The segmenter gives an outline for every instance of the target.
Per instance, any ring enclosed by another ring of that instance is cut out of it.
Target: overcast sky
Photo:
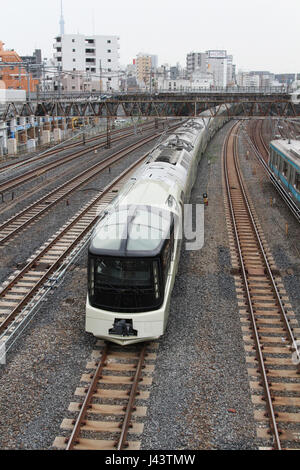
[[[184,66],[187,53],[193,51],[200,52],[209,49],[225,49],[234,56],[234,62],[240,70],[267,70],[277,73],[287,73],[300,72],[300,0],[137,0],[63,0],[65,27],[65,33],[100,34],[120,35],[120,60],[122,65],[129,64],[139,51],[158,55],[159,64],[165,63],[174,64],[178,61]],[[0,20],[0,38],[8,49],[15,49],[20,55],[31,54],[35,48],[41,48],[44,57],[52,57],[54,38],[59,32],[60,0],[0,0],[1,11]]]

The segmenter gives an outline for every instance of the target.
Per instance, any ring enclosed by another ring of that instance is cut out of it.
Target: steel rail
[[[130,426],[130,422],[133,409],[134,402],[137,394],[137,390],[139,382],[141,377],[142,369],[145,357],[147,346],[147,344],[144,344],[141,349],[139,358],[135,374],[133,378],[133,383],[131,388],[128,402],[121,430],[120,438],[116,444],[116,450],[122,450],[126,445],[126,440],[128,432]]]
[[[89,387],[86,394],[85,398],[81,406],[80,412],[77,418],[70,438],[66,438],[67,445],[66,450],[73,450],[75,445],[78,444],[78,440],[81,430],[81,428],[84,424],[88,410],[91,406],[92,399],[97,387],[98,382],[101,377],[104,368],[106,364],[107,358],[109,351],[109,347],[108,343],[106,343],[101,356],[101,360],[98,364]]]
[[[38,262],[53,246],[59,242],[66,233],[90,211],[95,207],[108,192],[112,190],[115,185],[125,178],[146,158],[149,153],[149,151],[130,166],[116,178],[98,195],[73,218],[68,225],[61,230],[57,236],[53,239],[32,259],[0,292],[0,299],[4,297],[7,292],[20,280],[34,267],[36,266]],[[56,259],[35,284],[22,298],[0,325],[0,333],[2,333],[16,316],[26,305],[33,295],[47,280],[50,274],[55,270],[78,243],[93,227],[100,216],[97,214],[96,216],[92,215],[91,219],[85,227],[80,232],[61,255]]]
[[[74,450],[75,446],[81,442],[79,440],[82,427],[86,424],[87,415],[89,410],[92,406],[92,402],[95,393],[98,387],[98,383],[102,376],[107,364],[108,356],[110,352],[111,344],[106,343],[102,352],[100,362],[96,366],[96,371],[90,376],[91,382],[89,386],[86,390],[86,395],[82,404],[80,404],[80,411],[75,422],[73,422],[74,426],[70,437],[65,439],[67,445],[65,450]],[[127,439],[128,432],[131,426],[131,419],[135,401],[138,391],[138,386],[141,379],[142,369],[143,369],[146,355],[147,343],[144,343],[140,349],[135,373],[132,379],[127,405],[124,409],[125,412],[122,425],[120,423],[120,436],[114,445],[117,450],[123,450],[128,446]]]
[[[240,186],[243,196],[244,201],[247,209],[249,218],[253,227],[257,242],[259,246],[260,252],[263,256],[264,263],[267,270],[267,273],[272,285],[273,290],[275,293],[277,302],[280,309],[280,314],[284,323],[285,328],[291,345],[295,350],[298,358],[300,361],[300,355],[297,346],[296,340],[290,326],[280,294],[266,254],[261,238],[250,207],[244,184],[238,162],[237,138],[235,135],[234,142],[235,142],[234,157],[236,172],[238,176]]]
[[[271,182],[286,204],[299,223],[300,221],[300,209],[288,193],[278,181],[268,166],[267,163],[260,153],[259,147],[255,141],[255,136],[254,138],[252,134],[252,137],[249,142],[254,152],[255,156],[267,174]]]
[[[300,221],[300,209],[292,198],[289,194],[280,183],[274,175],[268,166],[267,162],[261,155],[259,146],[256,141],[254,133],[251,132],[250,141],[248,138],[248,141],[251,146],[255,156],[267,174],[271,182],[290,210],[299,223]]]
[[[256,353],[258,357],[259,366],[261,373],[263,385],[265,392],[267,408],[272,432],[274,436],[276,449],[281,450],[281,445],[277,423],[268,380],[266,368],[264,363],[264,359],[258,331],[256,323],[248,281],[240,241],[237,225],[237,223],[233,207],[230,189],[227,162],[228,150],[230,135],[234,132],[236,132],[240,125],[240,123],[236,123],[231,129],[226,139],[223,149],[224,175],[227,193],[227,197],[231,215],[239,257],[248,304],[249,305],[250,315],[256,348]],[[246,208],[248,205],[245,200]]]
[[[50,149],[36,156],[23,160],[19,162],[15,162],[4,166],[0,168],[0,174],[8,170],[31,164],[35,162],[48,157],[55,154],[68,150],[72,148],[82,146],[83,144],[81,139],[80,141],[65,145],[62,143],[58,146],[53,149]],[[125,128],[115,129],[110,130],[111,135],[120,134],[124,133],[130,130],[135,128],[135,126],[129,126]],[[102,133],[90,138],[86,138],[86,144],[97,140],[106,138],[107,134],[106,131]],[[137,130],[138,129],[145,127],[147,131],[147,126],[153,127],[153,120],[150,121],[144,122],[136,126]]]
[[[0,194],[3,194],[8,191],[13,189],[19,185],[23,184],[27,182],[36,177],[38,177],[50,170],[55,169],[79,157],[103,147],[105,147],[106,143],[107,142],[103,142],[82,150],[80,150],[74,153],[61,158],[57,161],[47,163],[40,167],[26,172],[21,175],[15,177],[1,183],[0,184]],[[122,139],[130,136],[135,134],[131,131],[130,133],[122,135],[112,140],[112,142],[117,142]]]
[[[7,241],[12,237],[29,225],[35,220],[44,214],[66,197],[81,186],[85,184],[90,180],[109,167],[128,155],[128,153],[144,145],[157,137],[156,133],[145,139],[144,138],[135,143],[128,146],[92,166],[56,188],[18,213],[13,216],[0,225],[0,241],[0,245]],[[12,231],[2,237],[1,232],[10,225],[15,223],[31,211],[38,209],[38,206],[41,206],[40,210],[32,215],[29,219],[25,221],[19,226],[12,229]],[[52,198],[57,195],[55,200]],[[63,194],[57,194],[63,192]]]

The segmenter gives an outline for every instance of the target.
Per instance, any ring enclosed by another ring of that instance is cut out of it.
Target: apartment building
[[[118,91],[119,82],[119,37],[115,36],[70,34],[64,34],[55,38],[56,42],[54,44],[55,53],[54,54],[55,65],[60,67],[63,72],[77,72],[86,73],[92,81],[99,81],[99,88],[103,91]],[[76,89],[76,84],[74,84],[75,88],[74,91],[81,91]]]
[[[200,72],[205,73],[207,72],[207,53],[197,52],[191,52],[187,54],[186,61],[186,65],[187,75],[190,79],[192,75],[196,70]]]
[[[134,65],[136,66],[136,75],[138,83],[141,87],[150,85],[150,81],[151,73],[154,73],[157,68],[158,64],[158,57],[155,55],[139,53],[134,61]]]

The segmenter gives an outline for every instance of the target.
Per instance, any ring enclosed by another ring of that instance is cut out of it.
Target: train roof
[[[130,256],[149,256],[151,257],[156,256],[160,253],[162,245],[169,236],[174,217],[172,213],[161,209],[149,206],[137,205],[126,206],[121,205],[113,212],[104,216],[97,225],[94,231],[89,248],[90,253],[98,256],[113,255],[117,257]]]
[[[270,142],[270,146],[281,153],[284,156],[288,158],[298,167],[300,167],[300,141],[298,140],[294,140],[281,139],[277,140],[274,140]]]

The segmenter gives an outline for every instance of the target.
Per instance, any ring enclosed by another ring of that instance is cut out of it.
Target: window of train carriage
[[[286,178],[288,171],[288,164],[284,159],[283,162],[282,169],[282,173]]]
[[[168,275],[170,267],[171,261],[173,260],[174,244],[174,225],[173,223],[170,233],[170,238],[166,240],[162,253],[162,269],[163,273],[164,283],[166,285]]]
[[[295,175],[295,182],[294,186],[297,191],[300,192],[300,173],[296,172]]]

